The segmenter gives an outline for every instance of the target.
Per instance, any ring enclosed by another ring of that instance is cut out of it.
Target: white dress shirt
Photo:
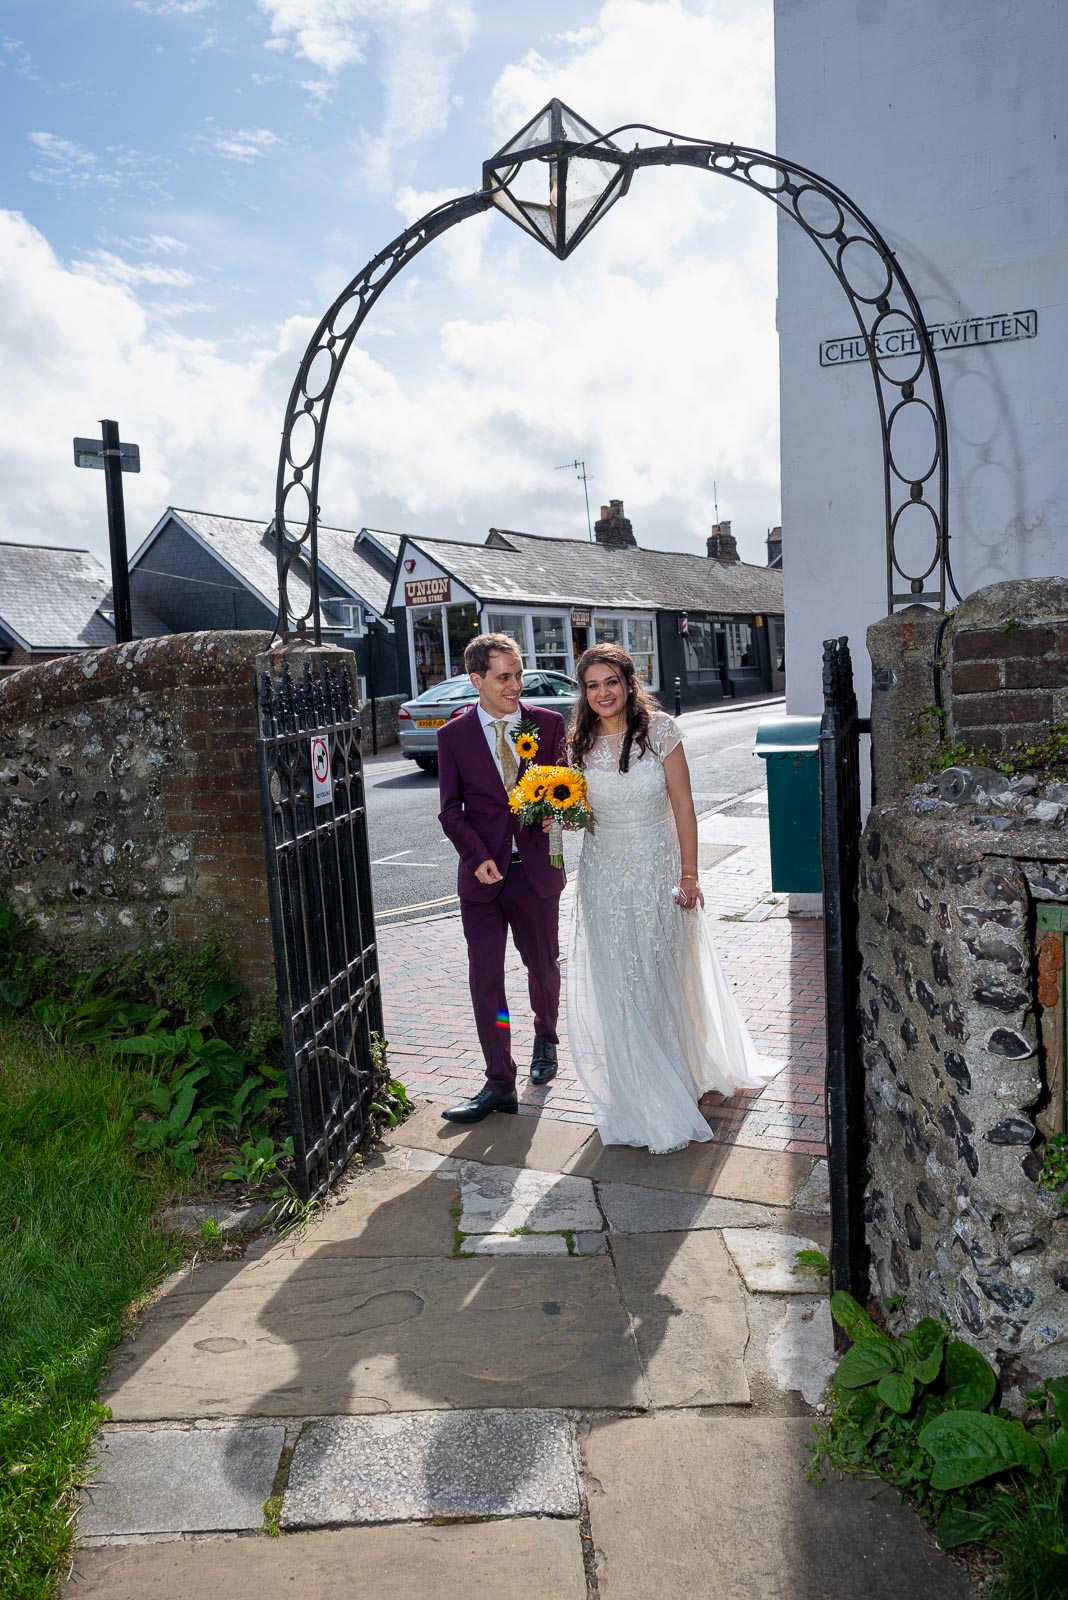
[[[492,757],[503,784],[504,777],[497,751],[497,728],[493,725],[501,719],[488,712],[478,701],[477,709]],[[511,732],[521,719],[521,712],[518,708],[512,715],[503,719],[506,724],[506,736]],[[516,754],[517,768],[519,764],[519,758]]]

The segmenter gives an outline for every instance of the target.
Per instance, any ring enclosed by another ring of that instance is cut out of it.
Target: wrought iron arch
[[[801,164],[757,149],[685,137],[633,122],[602,136],[560,101],[554,100],[483,166],[483,188],[433,209],[395,238],[354,277],[323,316],[306,349],[289,398],[282,433],[275,498],[279,592],[278,632],[320,638],[317,547],[318,492],[323,440],[331,401],[347,355],[364,321],[385,289],[420,251],[454,225],[495,206],[561,259],[569,255],[616,200],[627,193],[635,171],[648,166],[692,166],[740,183],[768,199],[797,224],[821,252],[851,306],[875,389],[883,451],[888,612],[903,604],[932,603],[944,610],[947,584],[959,600],[949,560],[947,427],[939,370],[920,304],[904,271],[881,233],[842,189]],[[917,521],[929,530],[929,545],[916,570],[906,571],[898,546],[904,527]],[[294,610],[288,580],[296,561],[308,562],[307,602]],[[622,132],[652,132],[668,142],[622,150],[613,140]],[[532,174],[539,180],[548,172],[548,197],[533,199],[527,190]]]

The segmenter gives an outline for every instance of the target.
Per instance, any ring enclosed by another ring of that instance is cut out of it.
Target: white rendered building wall
[[[1005,578],[1068,573],[1068,10],[1059,0],[1025,0],[1013,6],[975,0],[775,0],[777,151],[840,185],[887,239],[918,296],[928,324],[1027,310],[1037,311],[1036,337],[946,351],[939,359],[949,431],[951,559],[961,595]],[[780,216],[778,309],[788,709],[804,713],[819,709],[821,640],[845,632],[851,641],[862,710],[870,699],[865,627],[887,611],[881,442],[873,385],[866,361],[821,368],[819,342],[856,332],[851,309],[828,266],[797,225]]]

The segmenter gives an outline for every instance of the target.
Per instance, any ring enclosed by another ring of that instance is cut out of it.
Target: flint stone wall
[[[1041,1163],[1037,1122],[1048,1099],[1038,1045],[1035,984],[1034,901],[1068,902],[1064,831],[1017,824],[992,834],[972,816],[916,815],[906,803],[873,809],[863,833],[860,889],[861,1007],[871,1174],[866,1200],[873,1294],[881,1301],[899,1293],[903,1319],[945,1312],[1000,1367],[1007,1396],[1017,1402],[1038,1377],[1068,1371],[1068,1208],[1038,1184]]]
[[[36,923],[45,941],[93,964],[165,938],[196,944],[214,927],[233,943],[240,975],[252,993],[272,994],[274,977],[255,748],[257,728],[253,691],[254,657],[267,645],[267,633],[239,631],[171,635],[65,657],[0,680],[0,898]]]

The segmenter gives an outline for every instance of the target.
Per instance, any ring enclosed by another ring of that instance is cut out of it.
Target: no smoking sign
[[[311,762],[313,806],[332,803],[332,779],[330,750],[328,738],[321,736],[314,736],[311,743]]]

